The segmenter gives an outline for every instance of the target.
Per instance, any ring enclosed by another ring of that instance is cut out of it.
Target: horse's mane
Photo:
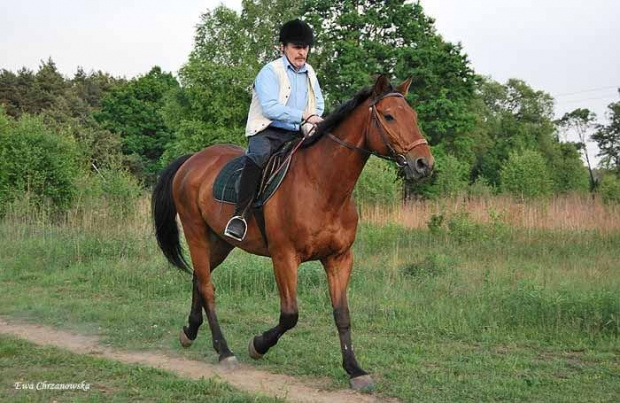
[[[325,118],[317,127],[316,131],[312,137],[304,141],[303,148],[308,147],[313,145],[326,134],[338,127],[354,110],[368,99],[372,95],[373,89],[372,87],[365,87],[357,93],[349,100],[342,104]],[[379,95],[384,95],[388,93],[394,92],[394,88],[390,84],[385,92]]]

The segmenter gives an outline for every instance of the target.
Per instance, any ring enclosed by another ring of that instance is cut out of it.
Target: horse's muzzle
[[[419,180],[424,178],[430,175],[432,171],[434,163],[433,158],[423,157],[417,157],[413,158],[407,157],[407,164],[403,168],[405,175],[405,180]]]

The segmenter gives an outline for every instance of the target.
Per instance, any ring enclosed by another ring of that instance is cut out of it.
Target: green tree
[[[603,176],[600,186],[598,190],[604,202],[609,203],[615,202],[616,203],[620,203],[620,180],[617,176],[610,173]]]
[[[187,63],[179,72],[180,88],[174,90],[168,98],[164,110],[165,122],[176,132],[173,140],[168,144],[164,159],[169,160],[183,152],[196,151],[214,143],[231,143],[245,145],[244,133],[251,96],[251,87],[256,74],[265,63],[280,56],[276,48],[279,28],[282,23],[298,15],[299,3],[288,0],[244,0],[241,15],[223,5],[203,14],[196,31],[194,47]]]
[[[108,95],[103,98],[101,110],[94,115],[103,128],[120,135],[123,153],[128,156],[133,163],[130,167],[132,171],[138,178],[151,183],[160,167],[160,160],[166,145],[172,137],[171,129],[166,125],[162,114],[162,110],[167,94],[178,88],[178,83],[172,74],[163,72],[159,67],[153,67],[148,74],[133,79],[125,85],[115,87]]]
[[[7,114],[13,117],[18,117],[25,113],[30,114],[37,114],[51,108],[64,94],[68,86],[64,77],[59,73],[55,64],[51,58],[46,62],[42,62],[36,74],[25,68],[20,69],[16,74],[4,69],[0,71],[0,102],[4,107]]]
[[[556,126],[553,119],[553,98],[544,92],[535,90],[521,80],[511,79],[504,85],[487,78],[482,80],[478,89],[476,102],[472,103],[472,108],[478,117],[476,126],[470,134],[474,143],[475,161],[472,177],[484,176],[493,186],[499,186],[501,182],[500,173],[501,169],[506,163],[511,153],[519,153],[526,149],[538,151],[547,163],[560,159],[562,155],[556,133]],[[562,161],[556,161],[557,166]]]
[[[465,193],[469,183],[470,171],[470,166],[465,162],[447,153],[442,146],[433,147],[433,154],[435,158],[435,168],[431,177],[428,181],[414,186],[413,194],[421,195],[428,198],[451,197],[455,197]]]
[[[582,162],[579,153],[580,145],[576,143],[567,142],[569,143],[558,143],[557,148],[557,154],[547,164],[549,168],[551,177],[554,184],[554,193],[586,192],[590,190],[590,177],[587,169]]]
[[[577,135],[579,139],[578,147],[586,160],[590,181],[590,190],[594,191],[596,184],[591,163],[590,160],[587,145],[591,135],[591,131],[594,129],[596,120],[596,114],[587,109],[579,108],[567,113],[560,119],[559,123],[564,129]]]
[[[470,154],[472,144],[461,135],[472,128],[474,117],[467,108],[474,95],[475,77],[461,46],[444,41],[436,31],[433,18],[426,16],[419,2],[411,4],[402,0],[392,0],[383,2],[370,0],[347,0],[339,2],[324,0],[309,0],[304,7],[304,14],[315,28],[318,42],[313,58],[329,103],[339,103],[348,99],[363,86],[371,83],[373,73],[387,73],[396,78],[414,77],[408,98],[418,112],[421,126],[433,145],[443,144],[447,151],[463,159]]]
[[[501,190],[518,197],[533,197],[546,196],[550,194],[553,186],[544,157],[539,152],[527,150],[520,153],[515,152],[511,153],[506,164],[502,168],[500,172],[501,180]]]
[[[620,102],[616,102],[608,105],[608,115],[609,123],[606,125],[599,125],[597,131],[592,137],[592,138],[597,144],[600,150],[599,156],[602,156],[602,164],[610,169],[614,170],[620,175]]]
[[[367,163],[356,185],[354,192],[355,199],[359,202],[371,204],[382,204],[397,203],[402,200],[402,180],[398,178],[397,173],[393,165],[379,158],[370,158]]]

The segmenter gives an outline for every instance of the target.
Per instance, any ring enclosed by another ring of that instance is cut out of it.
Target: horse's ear
[[[373,101],[378,99],[386,93],[389,89],[391,85],[389,79],[386,75],[382,74],[377,77],[377,78],[375,83],[373,87],[372,97]]]
[[[405,96],[407,95],[412,81],[412,77],[410,76],[397,87],[397,91],[400,93]]]

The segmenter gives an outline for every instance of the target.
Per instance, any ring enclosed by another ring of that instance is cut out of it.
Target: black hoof
[[[193,342],[194,341],[188,338],[184,330],[182,329],[179,335],[179,340],[182,347],[187,348],[191,346]]]
[[[258,353],[255,348],[254,345],[254,338],[251,338],[249,342],[248,348],[248,352],[250,357],[256,360],[261,359],[263,356],[263,354]]]

